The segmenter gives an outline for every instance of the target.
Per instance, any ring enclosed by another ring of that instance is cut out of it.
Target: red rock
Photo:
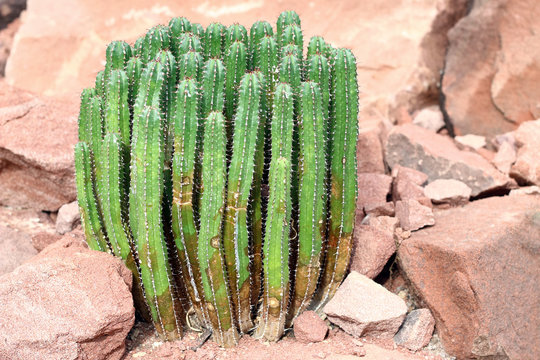
[[[462,205],[468,202],[471,194],[471,189],[465,184],[463,182],[452,179],[438,179],[425,186],[424,190],[425,195],[433,202],[437,204],[446,203],[452,205]]]
[[[36,254],[37,252],[32,245],[29,235],[21,231],[0,225],[0,275],[11,272],[18,266]]]
[[[435,321],[429,309],[419,309],[411,311],[406,317],[405,320],[397,334],[394,337],[395,343],[406,348],[413,351],[417,351],[427,345],[431,339],[434,329]]]
[[[357,145],[357,157],[358,161],[357,170],[358,173],[374,173],[385,174],[385,166],[383,156],[383,149],[381,141],[381,132],[380,123],[378,122],[375,124],[370,124],[368,125],[360,124]]]
[[[537,85],[540,80],[540,44],[539,40],[540,26],[535,20],[540,16],[540,12],[535,0],[517,1],[501,0],[482,2],[475,2],[469,14],[461,20],[448,33],[450,43],[447,54],[442,85],[442,90],[445,96],[445,107],[457,133],[462,134],[472,133],[489,136],[512,130],[521,122],[540,117],[540,109],[536,106],[540,93]]]
[[[438,106],[430,106],[432,107],[425,108],[421,110],[415,115],[412,124],[416,125],[432,131],[437,132],[445,126],[443,115]]]
[[[78,204],[77,200],[70,203],[62,205],[58,212],[58,216],[56,222],[56,231],[60,234],[64,234],[72,230],[80,222],[80,218]]]
[[[356,272],[352,271],[341,285],[334,296],[323,309],[331,322],[339,326],[348,333],[358,337],[365,336],[381,338],[392,338],[403,322],[407,309],[405,302],[398,296],[390,292],[370,279]]]
[[[297,317],[294,321],[293,325],[294,331],[294,335],[297,340],[304,343],[312,343],[319,342],[324,340],[328,331],[328,327],[324,321],[313,311],[305,311]]]
[[[397,201],[395,206],[396,216],[399,220],[401,228],[405,230],[414,231],[422,228],[426,226],[430,226],[435,224],[435,219],[431,208],[422,204],[418,200],[410,199],[409,200]]]
[[[402,242],[398,250],[398,257],[402,270],[423,302],[429,307],[436,320],[436,326],[444,348],[450,354],[460,359],[479,358],[485,357],[519,359],[537,359],[540,354],[537,326],[540,320],[540,308],[537,303],[540,292],[540,258],[537,253],[540,240],[540,196],[517,196],[493,197],[472,202],[465,206],[436,212],[436,225],[413,233],[410,238]]]
[[[354,231],[354,244],[350,267],[351,271],[355,271],[372,279],[376,277],[381,272],[391,256],[396,252],[396,242],[394,238],[394,233],[398,220],[394,218],[386,216],[374,217],[370,215],[365,219],[368,219],[367,224],[356,224]]]
[[[385,158],[387,163],[392,169],[398,165],[415,169],[428,175],[428,183],[438,179],[453,179],[461,181],[471,188],[473,197],[483,194],[512,187],[514,183],[511,179],[498,171],[491,163],[475,152],[459,150],[451,139],[445,136],[435,134],[425,129],[412,125],[395,126],[389,135],[385,153]]]
[[[33,95],[4,85],[0,87],[0,204],[41,210],[56,211],[61,205],[75,200],[76,196],[74,178],[73,147],[77,140],[77,104],[57,99],[39,99]]]
[[[49,245],[61,239],[62,237],[61,235],[54,233],[44,232],[40,232],[38,233],[33,235],[31,239],[32,244],[35,249],[39,252],[41,251]]]
[[[540,119],[522,124],[515,133],[516,144],[518,147],[516,162],[511,166],[510,176],[514,177],[518,182],[523,184],[540,185]]]
[[[368,204],[364,207],[364,211],[366,215],[379,216],[394,216],[395,212],[394,202],[387,202],[384,204]]]
[[[386,206],[387,197],[390,192],[390,190],[392,179],[389,175],[368,173],[358,174],[358,190],[357,209],[373,209],[379,206]]]
[[[425,196],[422,186],[428,179],[427,175],[419,171],[398,165],[393,168],[392,173],[394,179],[393,184],[392,195],[394,201],[423,198]]]
[[[495,156],[492,161],[495,166],[502,172],[505,174],[509,174],[511,167],[516,161],[516,151],[514,146],[509,142],[504,141],[500,146]]]
[[[65,236],[63,239],[49,246],[33,258],[10,273],[0,276],[0,358],[13,360],[42,359],[119,359],[123,356],[126,336],[133,325],[135,316],[131,292],[132,274],[120,260],[108,254],[91,250],[80,240]]]
[[[0,75],[3,76],[4,74],[5,66],[10,53],[12,47],[13,39],[21,23],[19,18],[15,19],[5,26],[7,24],[1,24],[5,21],[5,17],[3,13],[2,19],[0,19],[0,26],[2,29],[0,32]],[[2,9],[2,13],[4,12]]]

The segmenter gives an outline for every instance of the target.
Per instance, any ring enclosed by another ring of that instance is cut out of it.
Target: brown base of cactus
[[[270,342],[275,342],[279,340],[283,335],[284,331],[285,319],[285,315],[280,318],[279,314],[274,315],[270,314],[261,314],[262,317],[268,316],[266,320],[257,322],[261,325],[258,326],[253,335],[256,338],[260,339],[264,338],[266,340]]]

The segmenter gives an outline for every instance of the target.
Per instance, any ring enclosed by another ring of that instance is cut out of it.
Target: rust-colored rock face
[[[64,204],[76,199],[73,157],[73,147],[77,140],[77,118],[78,106],[76,102],[57,99],[39,98],[27,92],[8,86],[2,81],[0,87],[0,204],[9,206],[33,208],[39,210],[56,211]]]
[[[540,109],[537,102],[540,97],[540,89],[537,85],[540,80],[540,25],[537,20],[540,16],[540,8],[535,0],[518,1],[506,0],[476,1],[470,13],[459,21],[448,33],[450,42],[446,59],[442,88],[446,98],[446,109],[458,134],[474,134],[491,136],[515,129],[519,123],[540,117]]]
[[[398,251],[400,264],[414,287],[431,310],[436,320],[437,328],[445,349],[451,354],[463,359],[506,354],[511,359],[537,359],[540,354],[538,338],[538,324],[540,320],[539,294],[540,262],[539,250],[540,240],[540,196],[515,195],[517,196],[494,197],[476,201],[464,207],[435,212],[436,226],[414,232],[410,238],[403,241]]]
[[[120,359],[124,352],[125,339],[135,320],[135,314],[131,292],[132,274],[119,260],[108,254],[91,250],[79,239],[73,238],[68,234],[63,239],[48,247],[26,263],[11,272],[0,277],[0,359],[16,360],[43,359],[101,359],[105,360]]]

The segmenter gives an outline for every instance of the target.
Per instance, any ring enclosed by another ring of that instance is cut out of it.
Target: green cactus
[[[232,148],[232,155],[228,172],[228,190],[227,194],[223,240],[227,270],[232,299],[236,312],[235,316],[241,332],[248,332],[253,326],[251,318],[251,282],[249,251],[249,229],[247,215],[247,209],[253,182],[259,130],[259,113],[262,85],[258,73],[249,73],[243,76],[240,84],[238,109],[235,116],[234,133]]]
[[[315,291],[321,266],[321,253],[323,238],[326,231],[325,211],[327,193],[325,188],[326,166],[325,128],[322,107],[322,97],[318,84],[314,82],[303,82],[301,93],[301,115],[299,123],[300,146],[299,157],[299,192],[298,249],[294,297],[292,303],[290,315],[294,317],[307,308]]]
[[[162,201],[164,194],[164,181],[163,177],[164,157],[162,135],[162,120],[158,109],[145,106],[139,116],[135,119],[137,132],[133,134],[131,158],[131,172],[130,199],[129,216],[136,249],[140,262],[142,282],[145,290],[152,318],[158,332],[167,339],[175,339],[181,336],[183,329],[179,322],[183,318],[183,314],[179,314],[178,299],[175,292],[167,247],[162,222]]]
[[[223,214],[226,194],[225,190],[226,178],[226,145],[224,119],[221,112],[213,111],[208,116],[205,122],[205,130],[202,167],[202,186],[204,190],[201,197],[200,220],[200,229],[198,243],[198,256],[202,278],[204,303],[210,319],[214,333],[213,338],[218,344],[228,347],[236,344],[239,336],[234,321],[232,303],[230,297],[225,263],[223,257],[221,234]]]
[[[346,274],[351,249],[356,195],[356,144],[358,101],[355,60],[350,50],[336,49],[316,35],[309,41],[306,57],[300,19],[296,13],[288,10],[279,16],[275,29],[266,21],[255,22],[248,33],[244,26],[236,23],[228,27],[214,23],[205,28],[180,16],[150,29],[132,45],[116,40],[107,46],[105,68],[97,74],[94,87],[82,91],[79,118],[79,141],[75,148],[75,171],[80,214],[86,240],[92,249],[108,252],[122,259],[134,275],[133,294],[138,313],[153,324],[163,340],[180,338],[186,325],[212,331],[213,339],[222,346],[234,346],[244,332],[269,341],[277,341],[301,312],[308,308],[319,310],[333,295]]]
[[[277,341],[282,335],[284,331],[289,299],[289,256],[290,252],[289,237],[291,218],[291,165],[293,122],[293,101],[291,87],[287,84],[278,84],[274,96],[274,112],[272,122],[272,135],[271,154],[272,158],[269,177],[269,198],[267,210],[267,218],[263,254],[264,252],[264,274],[262,304],[259,311],[258,326],[255,332],[255,337],[264,338],[270,341]]]
[[[333,60],[331,82],[331,94],[332,102],[331,111],[332,123],[331,128],[332,140],[332,149],[330,157],[331,180],[330,184],[329,233],[327,243],[325,269],[324,267],[318,294],[314,301],[315,310],[321,309],[334,294],[345,275],[349,263],[352,244],[353,231],[355,220],[355,210],[357,193],[356,152],[356,141],[358,134],[358,89],[356,71],[356,59],[349,49],[337,49]]]

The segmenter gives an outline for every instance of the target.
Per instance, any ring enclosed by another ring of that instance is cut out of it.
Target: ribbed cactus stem
[[[203,58],[200,52],[190,51],[181,56],[177,64],[179,72],[178,77],[179,81],[190,78],[200,82],[201,78],[202,72],[204,61],[203,63]]]
[[[225,88],[225,113],[227,139],[232,139],[233,122],[238,100],[238,87],[247,67],[247,58],[246,47],[244,43],[240,41],[236,41],[227,48],[227,50],[224,61],[226,67]]]
[[[131,115],[133,112],[133,108],[136,97],[137,96],[140,84],[140,79],[143,71],[144,65],[140,58],[138,56],[134,56],[127,62],[126,67],[126,73],[128,77],[129,85],[129,95],[128,100],[131,111]]]
[[[187,18],[183,17],[177,17],[170,20],[169,25],[169,30],[171,39],[172,47],[172,51],[177,57],[178,55],[177,50],[180,43],[179,39],[181,35],[187,32],[191,31],[192,26],[190,22]]]
[[[228,175],[228,189],[223,238],[224,250],[231,295],[235,310],[235,316],[241,332],[248,332],[253,326],[251,318],[251,285],[252,281],[249,254],[249,241],[250,233],[247,220],[247,209],[254,177],[255,157],[259,131],[259,115],[262,86],[257,73],[248,73],[242,77],[239,90],[239,102],[235,117],[232,155]]]
[[[330,91],[330,71],[327,57],[318,53],[308,57],[306,67],[306,79],[315,82],[319,85],[322,101],[322,106],[323,116],[325,120],[326,134],[330,134],[330,129],[327,124],[329,120]]]
[[[301,21],[299,16],[296,12],[292,11],[283,11],[279,16],[277,22],[277,31],[276,31],[278,42],[281,38],[285,28],[290,25],[297,25],[299,28],[301,25]]]
[[[202,113],[202,118],[206,118],[211,111],[222,111],[224,106],[224,102],[225,68],[221,60],[212,58],[206,61],[202,77],[202,107],[201,105]]]
[[[212,58],[217,59],[221,58],[222,55],[225,30],[225,26],[219,23],[211,23],[206,29],[204,36],[204,52],[205,60],[212,59]]]
[[[94,88],[87,88],[82,91],[81,98],[80,110],[78,120],[78,137],[79,141],[84,142],[88,144],[92,141],[91,102],[92,98],[96,96],[96,92]]]
[[[301,53],[303,50],[303,34],[300,26],[295,24],[291,24],[284,28],[280,38],[278,39],[281,46],[283,47],[287,45],[292,44],[298,46]]]
[[[174,287],[167,246],[163,228],[162,207],[162,201],[164,194],[164,181],[163,177],[164,159],[162,132],[162,122],[158,108],[144,107],[139,117],[135,119],[137,132],[133,134],[131,160],[130,205],[129,210],[130,224],[135,242],[135,247],[139,257],[142,281],[146,294],[152,319],[160,336],[170,340],[175,339],[182,335],[182,327],[180,322],[183,318]]]
[[[289,257],[290,253],[289,240],[291,217],[291,171],[290,167],[292,151],[292,136],[294,124],[293,113],[293,102],[291,88],[288,84],[278,84],[274,96],[274,108],[272,122],[272,142],[271,147],[272,161],[270,166],[269,183],[269,196],[264,247],[264,275],[262,304],[259,311],[259,323],[255,333],[255,337],[263,337],[270,341],[277,341],[283,334],[289,297]]]
[[[290,164],[285,158],[281,157],[272,161],[270,166],[269,189],[270,194],[268,204],[268,218],[264,244],[264,288],[261,308],[259,316],[261,323],[255,333],[255,337],[263,337],[269,341],[277,341],[283,335],[289,298],[289,240],[291,203],[290,198]]]
[[[113,70],[123,70],[126,64],[132,55],[132,51],[131,46],[127,43],[123,41],[112,41],[108,46],[106,50],[106,59],[105,72],[108,73]]]
[[[209,315],[213,330],[213,339],[222,346],[229,347],[236,344],[239,336],[234,323],[232,309],[227,280],[226,268],[224,260],[221,239],[222,220],[225,202],[226,166],[226,145],[224,119],[221,113],[215,111],[210,113],[205,122],[205,129],[202,170],[202,185],[203,191],[201,199],[200,218],[200,228],[198,246],[198,255],[202,279],[204,295],[204,303]]]
[[[354,223],[357,192],[356,157],[356,144],[358,132],[358,89],[356,71],[356,61],[351,51],[347,49],[337,49],[335,53],[331,74],[332,79],[331,92],[332,112],[331,116],[334,120],[332,127],[331,180],[329,218],[329,235],[326,252],[326,260],[317,297],[314,302],[315,309],[320,309],[333,295],[344,278],[350,259]]]
[[[96,76],[95,85],[96,95],[102,97],[105,95],[105,71],[103,70],[98,72]]]
[[[102,220],[98,207],[93,184],[92,155],[89,146],[84,142],[78,142],[75,147],[75,167],[77,190],[77,196],[82,225],[86,240],[90,248],[96,250],[110,252]]]
[[[255,66],[254,61],[254,54],[257,50],[259,46],[261,39],[267,36],[272,37],[273,33],[272,25],[265,21],[256,21],[252,26],[250,30],[248,46],[248,54],[249,52],[248,65],[250,70],[254,70]]]
[[[248,43],[248,36],[246,28],[242,24],[235,23],[228,27],[225,33],[224,47],[225,53],[233,43],[238,41],[243,43],[246,47],[247,51]]]
[[[129,81],[126,73],[122,70],[112,70],[109,75],[108,82],[106,86],[106,99],[104,111],[105,117],[105,132],[110,134],[114,133],[119,135],[119,137],[123,144],[130,144],[130,128],[129,95]]]
[[[102,98],[98,96],[95,96],[90,99],[89,109],[90,125],[91,132],[90,145],[90,149],[94,155],[99,149],[100,144],[103,137],[103,128],[102,105],[103,105]]]
[[[316,82],[302,82],[301,99],[301,110],[299,126],[300,151],[299,156],[299,186],[298,255],[295,276],[295,288],[291,314],[293,318],[299,315],[309,304],[316,288],[321,266],[321,253],[323,238],[326,232],[326,203],[327,193],[325,184],[326,174],[326,144],[325,140],[326,132],[322,110],[322,99],[320,88]]]
[[[165,74],[162,63],[156,61],[152,61],[147,64],[140,78],[138,93],[133,108],[133,134],[135,134],[138,121],[135,121],[140,115],[145,106],[156,107],[160,107],[162,92],[165,80]]]
[[[142,43],[142,52],[141,54],[143,62],[147,63],[154,59],[160,51],[165,49],[169,49],[171,42],[169,30],[167,26],[162,25],[158,25],[150,29],[146,34]]]
[[[198,23],[192,23],[191,32],[196,35],[202,40],[204,38],[205,32],[205,31],[202,25]]]
[[[198,36],[190,32],[180,34],[178,41],[177,56],[178,59],[183,55],[190,51],[200,52],[204,51],[200,40]]]
[[[195,155],[198,121],[198,111],[199,99],[197,83],[193,78],[180,81],[176,95],[173,114],[174,125],[174,151],[172,175],[173,181],[172,228],[180,261],[184,283],[192,304],[202,324],[209,324],[208,314],[206,312],[206,308],[202,306],[201,299],[203,290],[199,262],[197,255],[197,241],[198,237],[193,210],[192,198],[194,186]]]
[[[126,149],[117,133],[111,133],[106,135],[97,154],[95,154],[96,164],[96,182],[97,194],[100,201],[104,224],[111,248],[113,254],[125,260],[126,260],[130,252],[131,236],[128,221],[127,207],[128,195],[124,186],[126,183],[125,173],[126,167],[124,156]]]
[[[317,54],[325,55],[326,56],[327,55],[328,45],[323,38],[324,37],[318,36],[313,36],[310,40],[307,49],[307,59],[309,60],[310,57]]]

